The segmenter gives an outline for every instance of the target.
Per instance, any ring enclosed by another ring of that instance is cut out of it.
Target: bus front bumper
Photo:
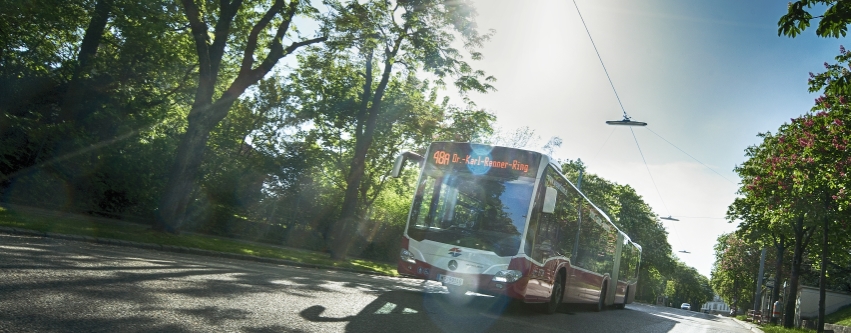
[[[522,300],[526,300],[526,288],[528,284],[528,277],[524,277],[514,282],[509,283],[493,281],[494,274],[463,274],[453,272],[433,266],[427,263],[415,259],[415,263],[399,260],[397,264],[397,270],[400,275],[418,279],[437,281],[448,287],[457,287],[461,289],[483,294],[497,296],[506,296],[515,299]]]

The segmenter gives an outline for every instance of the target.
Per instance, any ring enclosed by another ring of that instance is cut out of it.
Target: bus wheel
[[[564,290],[564,274],[560,273],[559,272],[552,288],[552,293],[549,302],[547,303],[546,314],[554,314],[558,309],[561,304],[563,296]]]
[[[605,301],[606,295],[607,285],[605,282],[600,293],[600,297],[596,306],[594,309],[595,312],[599,312],[604,310],[605,308]]]
[[[629,292],[629,289],[628,286],[624,295],[623,303],[619,304],[616,305],[616,309],[624,309],[626,305]]]

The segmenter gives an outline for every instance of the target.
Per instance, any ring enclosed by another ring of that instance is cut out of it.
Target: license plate
[[[463,279],[458,277],[443,275],[438,275],[438,281],[440,281],[446,284],[452,285],[459,286],[463,285]]]

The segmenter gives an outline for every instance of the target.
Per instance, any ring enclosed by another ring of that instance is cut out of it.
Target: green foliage
[[[785,35],[791,37],[795,37],[810,26],[810,21],[816,18],[820,18],[816,32],[817,36],[838,38],[846,36],[848,23],[851,23],[851,1],[843,0],[800,0],[788,3],[787,12],[778,22],[778,35]],[[826,7],[825,12],[821,15],[815,17],[807,10],[816,7]]]
[[[288,248],[267,246],[259,244],[222,238],[199,235],[176,235],[153,232],[150,228],[143,225],[116,222],[83,216],[49,213],[44,211],[0,208],[0,226],[10,227],[62,234],[66,234],[126,241],[175,246],[269,258],[282,259],[294,262],[352,269],[392,276],[396,276],[395,265],[361,259],[342,262],[330,260],[327,254]]]
[[[0,198],[5,201],[149,222],[162,212],[158,209],[181,136],[187,131],[190,110],[197,101],[222,99],[230,88],[246,89],[218,122],[212,121],[201,155],[199,172],[190,178],[187,230],[322,250],[326,249],[322,242],[329,225],[339,219],[339,209],[358,135],[357,123],[363,106],[378,105],[372,145],[365,155],[364,177],[357,184],[359,212],[364,219],[355,231],[359,238],[356,247],[361,255],[389,260],[394,257],[402,224],[406,219],[416,175],[409,169],[401,180],[387,177],[395,155],[404,150],[421,152],[429,142],[438,140],[479,141],[492,135],[495,116],[477,107],[467,96],[460,107],[436,96],[449,84],[463,93],[492,91],[494,79],[473,68],[469,61],[482,58],[476,50],[491,36],[475,30],[475,12],[467,1],[445,5],[405,3],[394,9],[384,2],[332,3],[330,12],[321,13],[300,1],[295,14],[322,21],[318,33],[332,37],[328,45],[302,53],[295,67],[257,76],[258,84],[242,86],[246,73],[259,73],[276,55],[276,29],[260,29],[250,59],[243,57],[251,48],[252,31],[273,1],[250,1],[237,8],[221,8],[218,2],[196,1],[201,24],[228,19],[223,11],[236,10],[230,24],[208,24],[204,45],[214,53],[219,46],[222,57],[207,64],[200,60],[186,10],[179,2],[107,0],[35,1],[1,0],[4,11],[0,12],[0,145]],[[100,4],[107,4],[105,29],[99,34],[89,28]],[[377,105],[374,98],[386,68],[389,74]],[[365,49],[376,51],[373,63],[379,64],[368,70]],[[275,27],[286,19],[280,11],[266,26]],[[291,27],[280,41],[299,38],[299,32]],[[85,49],[84,37],[94,34],[95,48]],[[396,54],[384,52],[399,40]],[[247,72],[240,69],[246,59],[251,60]],[[374,89],[363,94],[367,82]],[[80,117],[66,117],[70,109]]]
[[[578,180],[580,170],[584,171],[581,183],[581,189],[583,193],[612,219],[616,226],[627,234],[635,242],[642,246],[641,263],[639,271],[639,280],[638,297],[649,302],[655,302],[656,297],[665,293],[666,281],[670,280],[676,266],[671,256],[672,250],[667,240],[667,232],[661,222],[634,189],[628,185],[621,185],[611,182],[591,173],[584,172],[586,168],[580,160],[575,161],[569,160],[562,163],[562,171],[568,179]]]
[[[846,326],[851,326],[851,306],[846,306],[826,316],[825,322]]]
[[[715,292],[729,305],[739,308],[752,303],[753,286],[755,283],[758,272],[761,247],[752,243],[747,242],[733,233],[720,235],[714,248],[715,258],[711,275],[710,284]]]
[[[686,266],[682,261],[676,261],[676,265],[666,285],[665,293],[668,297],[669,302],[676,306],[682,303],[688,303],[695,307],[701,304],[712,300],[714,294],[709,282],[708,278],[698,273],[696,269]]]
[[[745,149],[748,160],[735,169],[742,179],[740,195],[728,209],[728,219],[742,221],[737,236],[750,243],[763,246],[772,245],[780,249],[784,239],[793,239],[793,259],[789,281],[793,295],[802,275],[811,284],[812,271],[801,273],[806,251],[812,263],[819,262],[809,268],[820,268],[821,287],[841,289],[851,287],[847,277],[851,269],[848,260],[848,236],[851,231],[848,193],[851,189],[851,181],[847,175],[851,166],[851,154],[849,150],[851,114],[847,101],[851,88],[847,66],[851,63],[851,55],[840,46],[840,55],[836,57],[837,64],[824,64],[826,71],[818,74],[810,73],[809,92],[822,92],[810,112],[781,125],[775,134],[761,132],[762,143]],[[812,17],[804,8],[820,3],[829,5],[817,31],[820,36],[844,36],[849,19],[849,1],[828,2],[804,0],[789,4],[789,13],[780,20],[780,33],[794,37],[808,26]],[[713,272],[713,284],[728,298],[739,291],[729,289],[730,281],[740,281],[746,274],[730,263],[735,261],[723,252],[727,242],[719,238],[719,246],[716,250],[716,268]],[[787,298],[786,313],[794,311],[793,299]],[[792,326],[791,315],[784,317],[784,326]],[[819,230],[822,237],[810,237]]]
[[[180,32],[176,5],[170,2],[152,1],[142,3],[106,0],[109,19],[95,52],[86,58],[88,66],[82,67],[81,44],[99,1],[5,1],[4,8],[18,9],[3,11],[3,31],[0,61],[0,108],[0,192],[9,201],[117,216],[152,216],[166,165],[169,160],[168,151],[173,149],[173,129],[183,125],[173,117],[186,111],[173,104],[188,98],[186,83],[193,67],[187,61],[187,54],[173,47],[189,42],[189,38]],[[70,122],[62,116],[68,109],[70,90],[79,92],[74,107],[80,110],[79,117]]]
[[[779,128],[776,134],[764,133],[762,144],[747,149],[748,160],[736,169],[742,177],[743,185],[739,192],[743,197],[737,199],[730,208],[729,215],[742,220],[741,229],[744,234],[785,233],[791,235],[821,226],[823,221],[827,221],[834,234],[829,257],[847,258],[846,236],[851,228],[849,221],[849,192],[851,183],[847,174],[851,165],[851,155],[849,151],[851,110],[846,103],[846,95],[849,91],[847,64],[851,56],[843,50],[837,58],[838,64],[825,64],[826,72],[811,76],[810,83],[810,92],[822,91],[824,95],[818,98],[812,112],[793,119]],[[804,219],[804,229],[796,231],[791,229],[794,218]],[[809,251],[814,255],[822,251]]]
[[[802,328],[785,328],[781,326],[771,325],[765,325],[760,327],[763,332],[770,333],[795,333],[816,332],[813,330]]]
[[[439,85],[445,85],[445,80],[450,79],[456,88],[462,92],[474,91],[485,92],[494,90],[492,84],[496,79],[480,70],[474,70],[464,57],[460,50],[455,48],[456,38],[460,37],[463,46],[473,60],[479,60],[483,56],[477,51],[490,38],[492,33],[480,34],[475,23],[476,11],[471,1],[461,1],[445,2],[438,0],[425,0],[412,2],[405,1],[394,3],[386,1],[349,2],[327,1],[332,10],[331,19],[336,29],[331,35],[329,45],[338,49],[354,48],[364,55],[367,51],[376,49],[383,54],[385,65],[401,64],[408,70],[424,70],[437,76]]]

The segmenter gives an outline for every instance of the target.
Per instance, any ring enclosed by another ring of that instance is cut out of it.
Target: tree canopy
[[[416,172],[407,169],[400,179],[389,178],[393,158],[403,151],[423,152],[431,141],[470,141],[536,149],[551,153],[563,143],[555,136],[540,147],[533,128],[497,129],[495,114],[476,105],[475,94],[494,92],[496,79],[475,66],[483,46],[495,32],[479,30],[472,1],[325,1],[321,11],[305,0],[197,0],[133,2],[124,0],[0,0],[5,10],[0,12],[0,161],[0,201],[39,206],[149,223],[158,231],[188,231],[243,238],[333,253],[336,258],[355,256],[390,261],[398,258],[398,246],[413,194]],[[638,296],[652,302],[674,278],[680,295],[696,296],[703,279],[673,260],[663,225],[635,189],[585,173],[582,189],[643,249]],[[579,160],[563,162],[562,170],[573,180],[584,167]],[[441,97],[448,90],[461,96],[460,102]]]
[[[740,196],[730,207],[728,213],[730,220],[741,220],[738,233],[747,241],[760,246],[775,246],[778,258],[782,258],[785,247],[783,240],[790,239],[793,245],[793,255],[790,276],[791,294],[795,294],[800,279],[805,272],[802,263],[809,258],[821,272],[819,284],[823,291],[831,279],[827,269],[833,257],[844,257],[848,251],[844,243],[851,226],[849,222],[849,192],[851,184],[847,175],[851,166],[851,154],[848,144],[851,139],[851,109],[847,103],[849,88],[849,72],[847,68],[851,55],[841,47],[836,64],[825,63],[825,72],[809,75],[810,92],[821,92],[821,96],[816,99],[812,110],[780,126],[776,133],[761,133],[762,143],[746,149],[747,160],[735,169],[743,179],[739,192]],[[784,326],[791,326],[795,307],[794,298],[787,297]],[[718,275],[736,275],[732,272],[726,272],[723,263]],[[823,302],[819,316],[823,316]]]

